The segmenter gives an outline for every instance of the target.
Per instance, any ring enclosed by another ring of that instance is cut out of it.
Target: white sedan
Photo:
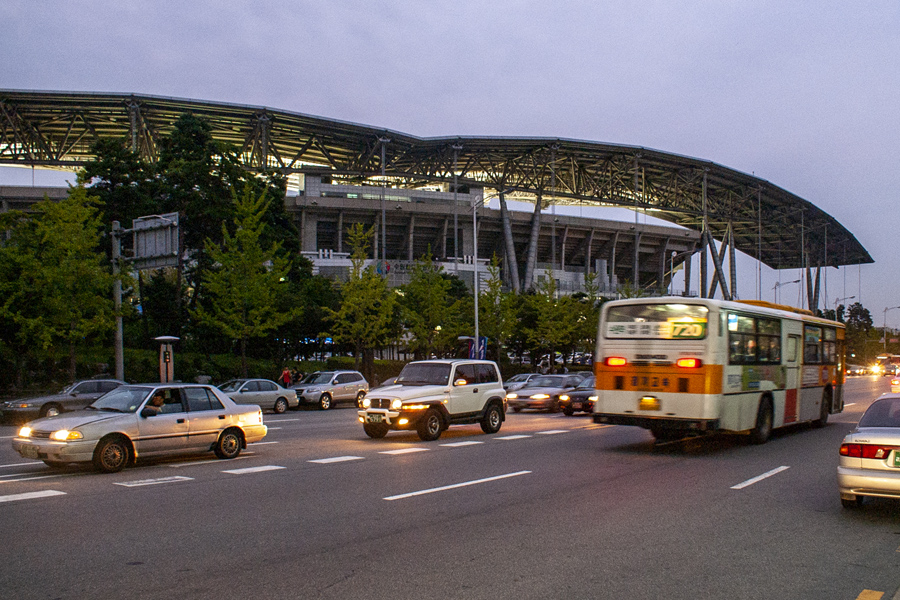
[[[841,503],[846,509],[861,506],[865,497],[880,497],[900,499],[900,394],[892,393],[883,395],[869,406],[861,418],[856,428],[845,437],[840,448],[839,465],[837,471]]]
[[[69,463],[93,463],[98,470],[105,472],[118,472],[141,457],[161,454],[211,451],[223,459],[236,458],[248,444],[262,440],[267,432],[259,406],[238,406],[215,387],[195,384],[141,384],[122,386],[106,394],[85,409],[36,420],[21,428],[12,441],[13,449],[25,458],[41,460],[51,467],[59,467]],[[162,398],[161,407],[150,404],[152,398]]]

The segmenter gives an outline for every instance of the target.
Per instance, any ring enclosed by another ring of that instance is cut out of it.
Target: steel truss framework
[[[259,172],[314,173],[340,183],[381,185],[382,166],[387,186],[412,188],[457,182],[459,186],[476,186],[506,191],[506,198],[551,204],[580,203],[630,208],[708,234],[700,237],[710,243],[712,237],[730,245],[776,269],[873,263],[868,251],[838,221],[809,202],[769,182],[710,162],[640,147],[563,139],[463,137],[421,138],[394,131],[267,108],[141,95],[0,90],[0,164],[52,168],[77,168],[93,158],[90,146],[101,138],[122,138],[146,159],[156,160],[158,141],[172,131],[174,122],[184,113],[192,113],[209,121],[215,139],[237,148],[246,168]],[[712,284],[726,286],[724,274],[717,264]]]

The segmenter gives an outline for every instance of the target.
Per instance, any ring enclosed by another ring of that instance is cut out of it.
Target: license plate
[[[658,398],[649,396],[645,396],[640,399],[639,406],[639,410],[653,411],[659,411],[661,408],[661,404]]]
[[[367,422],[370,423],[381,423],[382,421],[382,415],[378,414],[373,414],[375,415],[367,415]]]
[[[893,454],[893,466],[898,467],[900,467],[900,451],[896,450],[895,450]]]
[[[38,459],[38,447],[29,445],[24,445],[26,446],[22,446],[20,452],[23,457],[27,458]]]
[[[582,403],[578,402],[573,402],[572,407],[574,408],[572,409],[581,410],[582,408]]]

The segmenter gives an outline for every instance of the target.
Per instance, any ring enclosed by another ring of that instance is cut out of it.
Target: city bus
[[[811,312],[761,301],[729,301],[675,297],[660,297],[610,301],[602,306],[594,363],[597,393],[593,416],[596,423],[638,426],[649,430],[658,442],[711,432],[747,433],[754,443],[765,443],[774,428],[805,422],[824,427],[829,415],[843,411],[844,351],[844,325],[814,316]]]

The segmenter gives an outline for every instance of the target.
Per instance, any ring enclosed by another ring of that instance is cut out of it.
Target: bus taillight
[[[605,361],[606,366],[615,367],[623,366],[627,364],[627,360],[622,357],[607,357]]]
[[[702,364],[702,360],[695,358],[682,358],[678,359],[676,363],[678,367],[687,368],[699,368]]]

